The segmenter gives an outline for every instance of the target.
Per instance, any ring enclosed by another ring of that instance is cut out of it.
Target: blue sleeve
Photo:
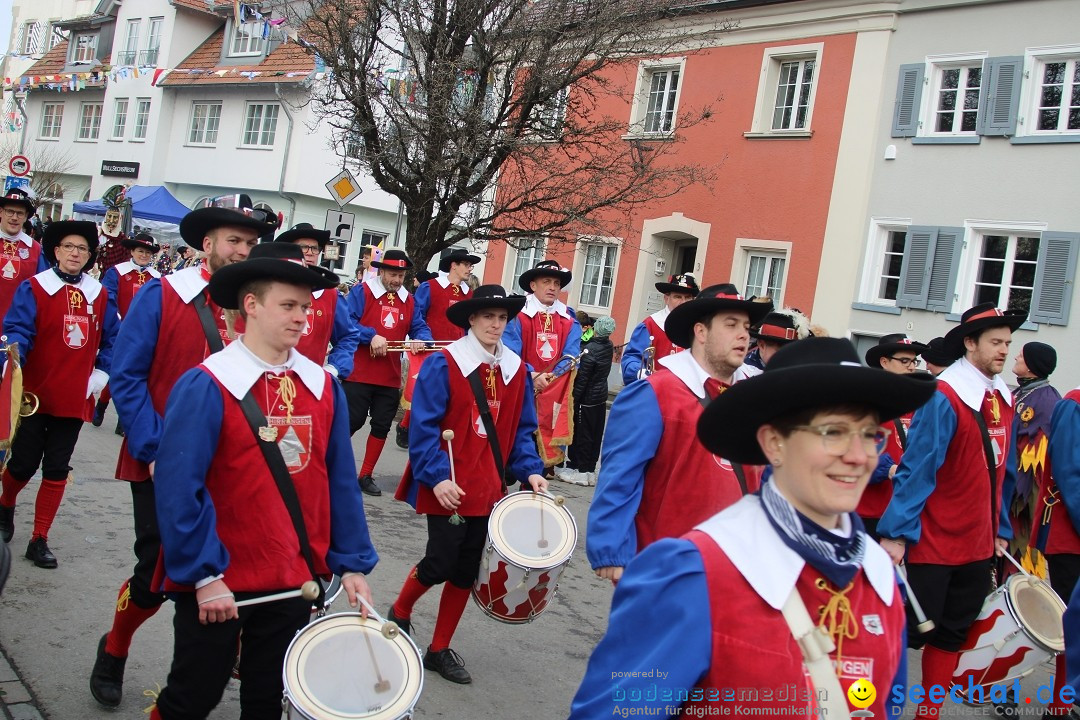
[[[135,294],[127,315],[119,327],[114,348],[114,359],[110,375],[110,387],[120,421],[125,430],[128,452],[138,460],[149,463],[155,460],[162,433],[163,419],[155,410],[149,391],[148,379],[155,353],[162,316],[162,288],[160,279],[153,279]]]
[[[103,323],[103,331],[95,366],[104,372],[109,373],[112,365],[115,344],[121,322],[120,321],[116,299],[114,294],[107,294],[105,317]]]
[[[101,281],[103,288],[107,291],[109,295],[115,302],[118,295],[119,283],[119,274],[114,265],[108,269]]]
[[[428,326],[425,319],[425,315],[421,313],[420,309],[414,302],[413,312],[408,335],[410,339],[416,340],[433,341],[434,339]]]
[[[656,699],[633,703],[637,710],[652,717],[672,717],[681,704],[673,698],[694,688],[710,668],[712,631],[709,594],[701,555],[691,541],[682,539],[665,539],[652,544],[631,562],[615,590],[607,630],[590,657],[584,678],[572,702],[570,720],[606,720],[619,715],[627,696]],[[668,672],[662,687],[674,697],[656,692],[657,679],[653,677],[612,677],[615,673],[652,675],[657,668]]]
[[[334,323],[331,338],[332,347],[326,362],[337,370],[339,379],[343,380],[351,374],[353,369],[354,356],[360,341],[360,332],[358,327],[352,320],[346,299],[341,295],[337,293]]]
[[[33,346],[37,331],[36,322],[37,308],[31,284],[31,280],[27,279],[20,283],[14,295],[3,323],[3,334],[7,336],[7,343],[18,344],[21,364],[25,364],[26,358]]]
[[[516,315],[514,318],[510,319],[506,326],[502,337],[502,341],[505,347],[512,351],[520,357],[523,357],[522,350],[522,341],[521,336],[522,330],[520,321]],[[529,372],[533,372],[534,368],[528,367]]]
[[[1001,493],[1001,502],[996,537],[1007,539],[1013,539],[1013,532],[1009,513],[1011,504],[1011,499],[1015,491],[1017,477],[1018,459],[1016,435],[1012,434],[1010,438]]]
[[[1080,528],[1080,403],[1067,399],[1058,402],[1053,410],[1049,440],[1049,457],[1054,481],[1058,488],[1069,517],[1074,527]]]
[[[40,273],[52,267],[46,258],[43,250],[39,254],[37,268],[36,272]]]
[[[167,575],[174,582],[191,585],[205,578],[224,573],[229,564],[229,554],[216,532],[216,511],[205,485],[205,479],[218,445],[223,415],[223,400],[220,390],[209,374],[194,367],[181,377],[170,394],[164,417],[164,432],[176,441],[164,444],[158,449],[155,479],[155,501]]]
[[[357,285],[352,288],[347,297],[346,300],[349,311],[350,321],[358,330],[358,345],[370,345],[371,341],[377,333],[375,329],[361,324],[360,320],[364,312],[365,306],[365,295],[362,285]]]
[[[416,382],[416,388],[423,388],[423,392],[416,392],[413,396],[409,429],[409,459],[413,477],[420,483],[431,488],[450,477],[450,464],[448,455],[441,445],[441,423],[449,404],[449,374],[447,361],[443,353],[435,353],[424,361]]]
[[[543,475],[544,471],[543,461],[539,457],[535,435],[538,425],[533,385],[531,376],[526,370],[523,392],[524,396],[521,415],[507,465],[512,475],[525,485],[529,476],[535,474]]]
[[[623,351],[621,362],[622,377],[624,385],[628,385],[638,379],[638,374],[641,368],[644,350],[649,346],[649,337],[646,325],[643,321],[637,325],[633,331],[629,341]]]
[[[927,499],[936,487],[936,473],[944,462],[948,448],[957,426],[957,418],[946,396],[937,391],[929,401],[915,412],[908,434],[908,444],[893,480],[893,496],[877,526],[880,537],[892,539],[902,538],[909,542],[918,542],[921,535],[920,515]]]
[[[413,296],[416,309],[420,312],[421,316],[426,319],[430,307],[431,299],[431,292],[429,282],[422,282],[417,288]]]
[[[345,572],[355,572],[370,573],[379,559],[370,538],[363,502],[363,496],[356,481],[355,462],[349,429],[348,407],[342,386],[328,378],[327,386],[334,394],[334,415],[327,447],[326,461],[330,493],[330,545],[326,557],[327,567],[339,576]]]
[[[651,383],[641,382],[629,385],[617,395],[612,407],[602,445],[601,460],[596,490],[588,512],[586,554],[593,569],[611,566],[626,567],[637,551],[634,520],[640,505],[647,466],[655,456],[663,431],[658,401]]]
[[[894,461],[889,453],[882,453],[879,457],[877,465],[871,476],[869,483],[871,485],[879,484],[889,479],[889,471],[894,463]]]

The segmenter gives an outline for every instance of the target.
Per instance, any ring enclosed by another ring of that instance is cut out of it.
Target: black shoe
[[[93,697],[98,703],[107,708],[116,708],[121,704],[123,681],[126,661],[126,657],[122,658],[111,655],[105,651],[108,632],[101,639],[98,646],[96,660],[90,678],[90,690]]]
[[[394,622],[404,634],[411,636],[411,620],[399,618],[394,614],[393,606],[391,606],[387,612],[386,616],[386,620]]]
[[[7,507],[0,504],[0,538],[6,543],[10,542],[14,534],[14,519],[15,506]]]
[[[449,648],[434,653],[429,647],[426,653],[423,662],[425,668],[436,671],[444,678],[452,682],[460,684],[471,684],[471,676],[464,667],[461,657],[456,652]]]
[[[382,491],[374,482],[372,476],[366,475],[358,478],[359,485],[363,493],[372,496],[382,496]]]
[[[50,551],[44,538],[39,537],[31,540],[28,545],[25,555],[26,558],[34,562],[37,567],[49,569],[57,568],[58,564],[57,559],[54,554]]]
[[[106,403],[99,402],[95,404],[95,409],[92,421],[92,425],[99,428],[103,423],[104,417],[108,404]]]
[[[116,425],[114,430],[114,434],[122,437],[126,435],[120,423],[119,418]]]
[[[396,428],[396,443],[399,448],[404,449],[408,449],[409,445],[408,432],[408,428],[398,424]]]

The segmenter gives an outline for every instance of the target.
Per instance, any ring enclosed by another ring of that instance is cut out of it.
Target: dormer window
[[[91,63],[97,58],[98,34],[94,33],[92,34],[77,34],[72,45],[70,63]]]
[[[229,45],[229,56],[233,57],[246,56],[257,56],[262,54],[264,49],[263,30],[263,24],[260,20],[232,24],[232,35]]]

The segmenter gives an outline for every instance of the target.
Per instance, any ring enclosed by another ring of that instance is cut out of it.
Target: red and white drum
[[[1007,581],[987,598],[960,651],[959,661],[952,681],[966,689],[970,675],[973,684],[986,686],[1020,677],[1064,650],[1063,614],[1067,606],[1045,581],[1018,573],[1009,577]]]
[[[424,673],[419,649],[406,634],[399,631],[395,625],[382,622],[372,617],[363,620],[359,612],[344,612],[323,617],[311,623],[294,638],[287,651],[283,669],[284,691],[283,704],[288,720],[398,720],[411,717],[422,690]]]
[[[571,559],[577,540],[577,526],[574,518],[564,506],[564,500],[547,494],[524,491],[507,495],[494,506],[488,522],[488,544],[482,559],[478,578],[472,590],[472,597],[487,615],[503,622],[517,624],[531,621],[543,611],[556,593],[560,576]]]

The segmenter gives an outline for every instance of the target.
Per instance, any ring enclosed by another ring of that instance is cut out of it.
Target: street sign
[[[18,177],[23,177],[29,174],[31,168],[29,158],[22,155],[14,155],[9,162],[9,168],[12,174]]]
[[[343,207],[356,197],[360,195],[362,191],[358,182],[349,170],[345,169],[325,184],[326,187],[339,207]]]
[[[326,214],[326,218],[324,229],[330,231],[331,235],[331,239],[337,243],[348,243],[351,239],[353,233],[355,218],[355,214],[347,212],[328,210]]]
[[[26,177],[5,176],[4,192],[5,196],[12,188],[29,189],[30,185],[30,179]]]

